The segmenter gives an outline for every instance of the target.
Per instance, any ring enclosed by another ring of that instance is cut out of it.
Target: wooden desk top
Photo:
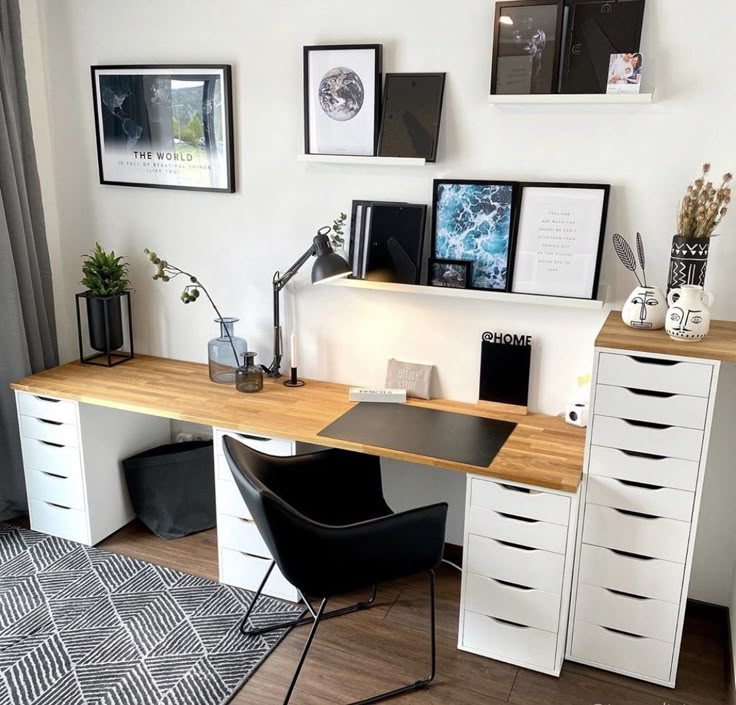
[[[540,415],[518,416],[491,412],[471,404],[438,400],[408,402],[414,405],[440,410],[515,421],[518,425],[498,455],[487,469],[445,460],[345,441],[326,439],[316,434],[355,405],[348,400],[348,386],[311,380],[302,388],[288,389],[278,381],[266,379],[263,391],[253,394],[238,393],[232,386],[214,384],[209,380],[207,365],[139,355],[133,360],[112,368],[70,363],[20,380],[12,385],[15,390],[239,431],[323,445],[327,442],[332,446],[405,461],[574,493],[581,478],[585,431],[569,425],[559,418]]]
[[[632,329],[623,323],[620,311],[611,311],[595,342],[596,347],[631,350],[656,354],[689,357],[726,362],[736,362],[736,322],[716,320],[712,321],[709,333],[702,342],[685,342],[672,340],[664,330],[645,331]]]

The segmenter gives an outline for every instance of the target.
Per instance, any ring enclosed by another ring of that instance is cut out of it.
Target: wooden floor
[[[596,705],[710,705],[729,702],[728,632],[721,614],[709,608],[690,607],[686,618],[677,689],[671,690],[567,662],[559,679],[462,652],[456,649],[460,581],[458,572],[443,566],[438,575],[438,676],[432,688],[395,700],[402,705],[419,703],[451,705]],[[428,649],[427,580],[417,579],[390,584],[379,590],[377,606],[366,612],[333,620],[321,625],[292,701],[293,705],[327,705],[348,703],[426,676]],[[161,540],[134,523],[103,542],[101,548],[217,580],[216,533],[212,531],[173,541]],[[280,705],[307,633],[304,627],[291,632],[232,701],[233,705]]]

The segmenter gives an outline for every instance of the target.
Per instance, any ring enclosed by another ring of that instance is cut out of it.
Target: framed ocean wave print
[[[435,180],[433,198],[432,258],[436,259],[469,261],[472,265],[469,288],[480,290],[506,291],[510,289],[514,249],[514,227],[518,202],[518,184],[514,182],[497,181]]]
[[[117,65],[91,67],[100,184],[227,192],[234,192],[234,168],[231,67],[227,65]]]

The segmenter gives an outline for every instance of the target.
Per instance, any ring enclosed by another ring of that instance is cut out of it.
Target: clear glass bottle
[[[216,383],[223,384],[233,384],[241,357],[246,353],[248,345],[245,340],[234,335],[234,327],[239,319],[232,317],[222,317],[214,320],[220,325],[220,336],[209,341],[208,346],[209,374],[211,380]]]
[[[236,371],[236,387],[239,392],[251,393],[261,391],[263,387],[263,372],[260,367],[255,364],[256,352],[246,352],[244,355],[244,364]]]

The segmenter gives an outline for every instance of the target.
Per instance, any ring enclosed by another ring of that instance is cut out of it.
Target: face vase
[[[646,330],[654,330],[664,328],[667,310],[665,297],[662,291],[657,287],[637,287],[628,298],[622,310],[622,319],[625,324],[633,329]]]
[[[709,292],[704,292],[701,286],[684,286],[670,291],[668,298],[669,308],[667,312],[666,331],[672,339],[688,342],[697,342],[702,340],[709,331],[711,317],[708,306],[712,305],[713,297]]]

